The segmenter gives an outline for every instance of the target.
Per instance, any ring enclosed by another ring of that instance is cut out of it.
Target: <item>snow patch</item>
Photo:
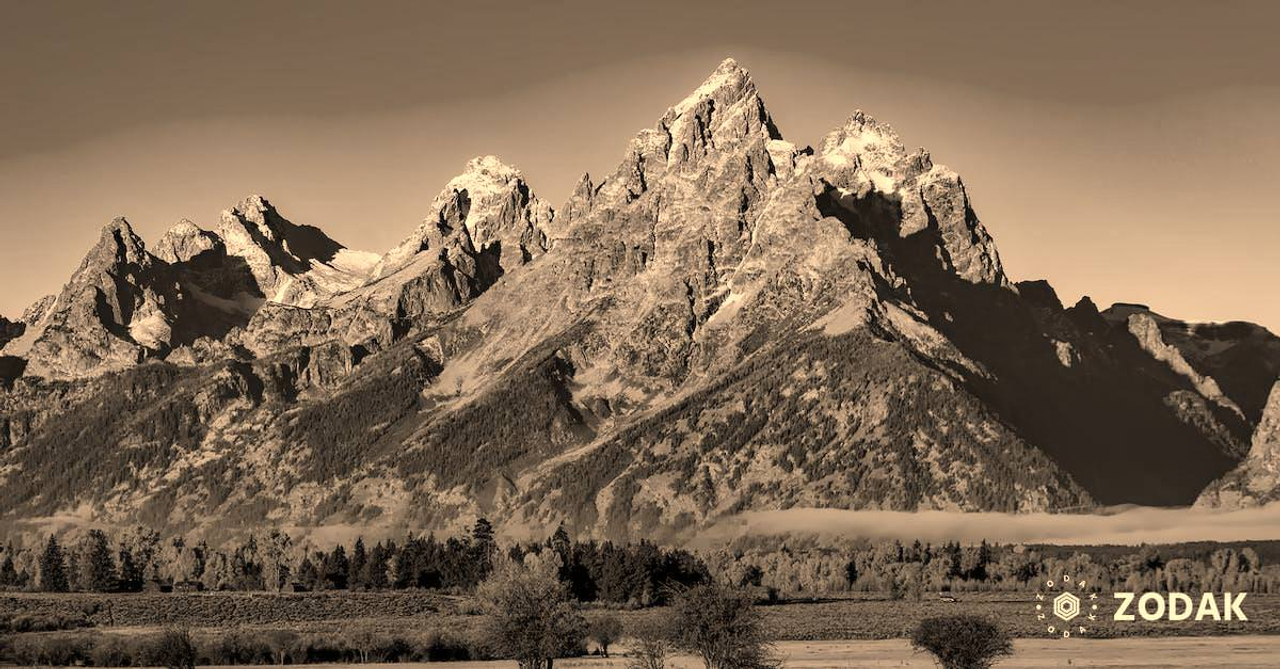
[[[159,309],[152,309],[148,313],[135,317],[130,323],[128,329],[132,339],[142,345],[152,349],[158,349],[169,340],[172,328]]]
[[[870,321],[869,302],[863,299],[854,299],[846,302],[826,314],[814,322],[810,327],[814,329],[821,328],[824,334],[828,336],[837,336],[842,335],[867,325]]]

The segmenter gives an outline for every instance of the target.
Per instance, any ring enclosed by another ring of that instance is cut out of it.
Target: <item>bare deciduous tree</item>
[[[551,561],[527,566],[506,560],[479,586],[477,595],[487,615],[485,636],[497,654],[517,660],[521,669],[552,669],[554,659],[582,652],[588,624],[569,598],[567,589],[557,578],[558,566]]]
[[[671,634],[668,625],[649,623],[640,626],[632,632],[633,645],[626,664],[627,669],[665,669],[667,656],[673,651],[673,646],[670,638]]]
[[[607,613],[598,617],[590,624],[588,636],[598,644],[604,657],[609,657],[609,647],[615,643],[623,636],[623,626],[621,621],[617,616],[610,613]]]
[[[761,614],[754,606],[754,599],[747,590],[712,583],[692,587],[682,593],[673,605],[672,639],[676,646],[701,657],[706,669],[771,669],[782,666],[773,646],[764,633]]]

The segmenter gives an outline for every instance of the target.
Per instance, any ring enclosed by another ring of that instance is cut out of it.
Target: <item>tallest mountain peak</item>
[[[716,73],[724,73],[737,72],[746,75],[746,71],[740,66],[734,58],[730,57],[725,57],[721,62],[717,68]]]
[[[711,100],[722,106],[727,106],[733,103],[756,95],[757,91],[749,73],[732,58],[726,58],[719,65],[697,88],[678,104],[671,108],[676,115],[682,114],[706,100]]]

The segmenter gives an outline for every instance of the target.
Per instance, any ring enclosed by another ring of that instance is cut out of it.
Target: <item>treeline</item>
[[[747,538],[723,551],[702,555],[715,577],[729,582],[762,586],[789,597],[848,591],[885,592],[895,596],[918,597],[926,593],[977,591],[1027,591],[1039,589],[1043,581],[1066,573],[1104,589],[1124,591],[1215,591],[1280,592],[1280,565],[1266,565],[1257,551],[1247,546],[1218,547],[1212,550],[1185,551],[1176,546],[1142,546],[1120,551],[1115,547],[1074,549],[981,543],[967,546],[956,543],[855,542],[840,549],[803,539]]]
[[[430,533],[368,544],[361,538],[323,550],[295,543],[289,535],[275,532],[216,550],[203,541],[178,538],[163,541],[156,532],[140,528],[114,537],[101,530],[90,530],[74,541],[50,535],[37,546],[23,547],[9,543],[0,556],[0,588],[52,592],[129,592],[183,590],[302,591],[337,590],[375,590],[417,588],[469,593],[491,573],[495,561],[504,555],[521,562],[528,554],[555,553],[561,580],[578,601],[643,606],[661,603],[669,588],[706,582],[711,574],[704,563],[688,551],[665,549],[647,542],[619,545],[608,542],[573,541],[562,527],[545,541],[512,544],[504,549],[498,545],[490,522],[480,518],[468,533],[441,539]]]
[[[850,540],[837,548],[810,537],[743,537],[722,550],[694,553],[644,542],[628,544],[572,540],[562,527],[546,540],[499,546],[490,523],[480,518],[467,533],[440,538],[428,533],[368,544],[362,539],[321,549],[276,531],[217,548],[189,538],[162,539],[154,530],[138,529],[114,535],[95,529],[75,537],[42,536],[27,546],[8,543],[0,552],[0,589],[60,592],[122,592],[188,590],[289,591],[426,589],[468,594],[492,572],[495,562],[507,558],[520,562],[532,553],[555,558],[559,579],[575,600],[641,607],[665,603],[671,589],[713,581],[763,588],[787,599],[848,591],[881,592],[908,598],[943,592],[1036,590],[1044,580],[1066,573],[1110,590],[1280,592],[1280,564],[1264,563],[1278,551],[1241,545],[1060,547],[1038,546]]]

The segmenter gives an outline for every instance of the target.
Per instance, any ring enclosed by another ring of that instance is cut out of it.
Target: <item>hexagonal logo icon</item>
[[[1068,592],[1063,592],[1053,599],[1053,611],[1056,616],[1064,621],[1070,621],[1077,617],[1081,611],[1081,600],[1075,594]]]
[[[1091,588],[1085,580],[1076,578],[1070,574],[1063,574],[1058,578],[1052,578],[1041,582],[1041,586],[1035,596],[1035,616],[1048,634],[1062,638],[1069,638],[1079,635],[1087,635],[1090,631],[1088,625],[1097,621],[1100,614],[1098,599],[1099,595],[1095,588]]]

